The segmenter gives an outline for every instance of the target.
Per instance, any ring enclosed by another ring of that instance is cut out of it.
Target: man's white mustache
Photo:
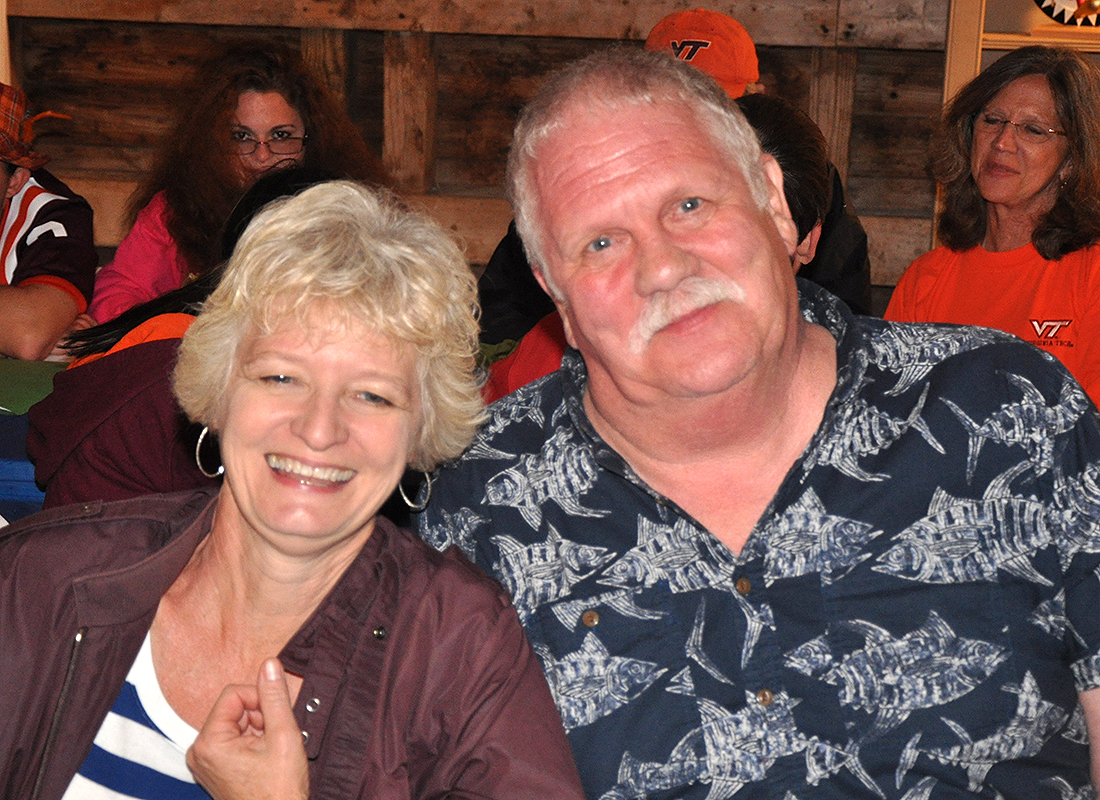
[[[645,347],[656,333],[668,325],[700,308],[725,300],[740,302],[744,300],[745,294],[741,286],[735,282],[692,276],[683,280],[671,291],[657,293],[649,298],[631,332],[629,341],[631,351],[636,355]]]

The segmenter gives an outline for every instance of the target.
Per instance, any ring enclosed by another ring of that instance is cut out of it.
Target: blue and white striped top
[[[148,633],[119,695],[99,730],[90,753],[68,787],[62,800],[122,800],[126,798],[141,800],[209,800],[209,795],[196,783],[184,760],[186,752],[198,733],[172,710],[159,687],[152,662],[150,640]]]

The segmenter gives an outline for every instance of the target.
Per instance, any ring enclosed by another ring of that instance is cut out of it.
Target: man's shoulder
[[[958,363],[965,363],[969,369],[1002,369],[1009,366],[1028,371],[1047,373],[1058,370],[1061,362],[1010,333],[985,327],[944,323],[908,323],[865,317],[857,319],[867,344],[869,362],[883,371],[899,373],[899,381],[903,378],[902,373],[920,373],[924,377],[933,370],[954,368]]]
[[[443,548],[456,543],[478,564],[473,548],[473,530],[482,528],[504,508],[514,509],[526,506],[541,489],[550,490],[539,481],[550,481],[564,469],[561,461],[590,460],[590,455],[578,452],[589,446],[570,412],[569,377],[559,370],[519,389],[491,405],[488,417],[469,448],[457,461],[442,466],[436,471],[429,506],[418,518],[419,532],[433,547]]]
[[[839,369],[840,389],[834,411],[849,424],[831,427],[832,435],[844,437],[862,425],[924,424],[946,414],[974,435],[974,425],[1012,426],[1014,435],[1046,440],[1056,432],[1049,425],[1052,415],[1062,421],[1055,425],[1096,427],[1095,412],[1082,388],[1056,357],[1010,334],[989,328],[937,323],[899,323],[860,317],[856,323],[863,333],[862,346],[852,348]],[[993,435],[990,429],[980,436]]]
[[[92,210],[88,201],[51,174],[42,169],[32,172],[31,177],[9,203],[7,215],[15,214],[19,222],[13,230],[17,230],[20,236],[31,235],[27,243],[40,238],[33,235],[33,231],[44,225],[60,225],[65,229],[64,238],[77,237],[82,242],[86,240],[89,247],[92,234]]]
[[[517,445],[531,441],[532,436],[537,440],[568,424],[566,376],[560,369],[529,383],[491,404],[488,408],[488,418],[480,428],[473,444],[459,461],[461,463],[479,460],[487,455],[486,448],[495,448],[503,443]]]
[[[85,198],[78,194],[66,184],[51,173],[44,169],[33,170],[30,179],[20,194],[35,193],[48,195],[48,200],[52,202],[59,201],[90,207]]]

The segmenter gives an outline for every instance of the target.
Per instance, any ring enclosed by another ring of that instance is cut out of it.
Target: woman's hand
[[[199,784],[216,800],[307,800],[309,793],[308,768],[301,732],[294,717],[284,670],[278,659],[270,658],[262,665],[256,686],[232,685],[226,687],[212,709],[193,745],[187,753],[187,763]]]

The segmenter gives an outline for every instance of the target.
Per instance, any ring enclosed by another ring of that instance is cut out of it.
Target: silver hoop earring
[[[425,481],[427,489],[426,495],[422,503],[416,504],[409,499],[403,486],[399,481],[398,490],[402,498],[412,513],[419,513],[425,510],[429,502],[432,488],[432,476],[428,473],[424,471]]]
[[[198,438],[195,450],[195,460],[200,473],[211,479],[219,477],[224,474],[224,465],[219,465],[216,472],[213,473],[209,472],[204,468],[201,457],[201,450],[203,442],[209,430],[208,426],[204,426]]]

